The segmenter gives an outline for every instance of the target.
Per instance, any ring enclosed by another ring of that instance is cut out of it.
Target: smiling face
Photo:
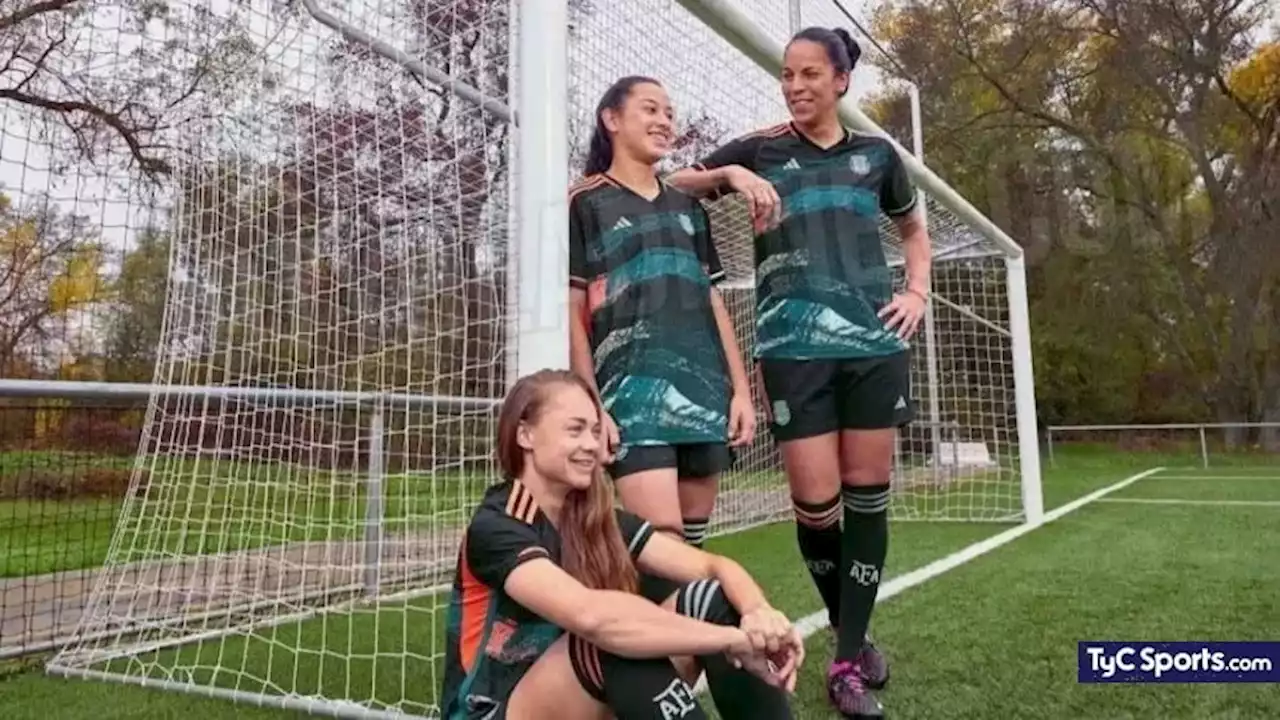
[[[822,44],[804,39],[797,39],[788,46],[784,58],[784,66],[781,78],[784,97],[793,119],[800,125],[811,125],[835,113],[838,100],[847,88],[850,79],[848,72],[837,72],[835,67]]]
[[[525,463],[547,482],[562,484],[574,490],[586,490],[595,479],[602,447],[600,438],[601,428],[599,413],[595,402],[582,388],[570,384],[558,383],[543,389],[547,394],[534,420],[522,423],[518,432],[518,443],[525,452]]]
[[[666,91],[659,85],[649,82],[639,82],[633,85],[619,108],[606,108],[601,115],[605,126],[612,135],[615,150],[647,164],[657,163],[670,151],[674,136],[674,113]]]

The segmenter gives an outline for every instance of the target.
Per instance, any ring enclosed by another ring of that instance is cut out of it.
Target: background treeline
[[[95,217],[27,188],[0,193],[0,377],[150,382],[162,352],[161,381],[184,384],[251,382],[338,390],[374,387],[416,394],[490,397],[504,384],[510,182],[508,126],[420,88],[399,69],[334,38],[325,81],[337,96],[358,84],[378,94],[364,105],[314,104],[305,98],[263,97],[264,115],[290,118],[268,137],[270,162],[182,133],[182,124],[273,83],[252,65],[246,16],[169,13],[160,19],[187,40],[149,46],[71,77],[66,69],[86,66],[85,51],[65,42],[92,14],[74,0],[0,11],[0,60],[26,74],[0,74],[0,103],[61,138],[46,150],[66,168],[112,162],[142,187],[163,188],[165,210],[131,233],[129,250],[114,256]],[[1280,44],[1265,0],[925,0],[887,4],[876,12],[873,30],[895,61],[866,53],[891,78],[909,78],[921,89],[927,163],[1027,248],[1037,391],[1041,423],[1280,421]],[[500,99],[508,87],[506,1],[423,0],[404,27],[427,60]],[[134,448],[143,414],[135,407],[75,420],[52,405],[9,404],[3,444]],[[485,420],[429,408],[394,412],[403,431],[429,426],[426,453],[463,459],[479,449],[457,446],[459,436],[477,436]],[[238,407],[217,412],[282,448],[313,433],[354,459],[360,439],[292,426],[278,410]],[[892,82],[866,108],[909,147],[910,119],[906,88]],[[713,116],[683,126],[680,152],[690,156],[723,139]],[[1280,433],[1240,433],[1229,439],[1280,450]],[[122,2],[134,19],[157,23],[155,4]],[[334,410],[335,428],[364,422]],[[590,3],[573,2],[573,13],[592,13]]]

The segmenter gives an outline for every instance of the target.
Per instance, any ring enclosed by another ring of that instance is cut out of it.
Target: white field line
[[[1280,480],[1280,475],[1181,475],[1166,474],[1160,475],[1158,479],[1162,481],[1167,480],[1211,480],[1215,481],[1224,480]]]
[[[1138,498],[1106,498],[1098,502],[1109,503],[1138,504],[1167,505],[1212,506],[1261,507],[1280,507],[1280,501],[1248,500],[1206,500],[1171,498]]]
[[[1156,467],[1134,475],[1088,494],[1045,513],[1041,522],[1037,524],[1022,524],[968,546],[952,554],[909,572],[892,578],[880,586],[876,603],[883,602],[901,593],[990,552],[1019,538],[1033,530],[1068,514],[1107,495],[1129,486],[1164,469]],[[828,626],[827,612],[823,609],[796,621],[795,625],[806,639]]]
[[[1134,475],[1095,491],[1045,513],[1041,522],[1037,524],[1022,524],[973,544],[922,567],[891,579],[880,586],[877,597],[877,604],[882,602],[1011,542],[1035,529],[1060,518],[1080,508],[1163,470],[1163,467],[1156,467]],[[827,611],[823,609],[798,620],[793,623],[806,640],[828,626]],[[695,694],[702,694],[708,690],[704,673],[694,687]]]

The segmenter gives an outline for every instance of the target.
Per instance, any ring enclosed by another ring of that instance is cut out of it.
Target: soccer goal
[[[235,84],[234,102],[189,119],[173,137],[168,291],[155,383],[128,499],[73,638],[48,665],[55,673],[126,682],[344,717],[434,716],[441,678],[447,595],[462,526],[495,473],[491,447],[498,401],[514,376],[567,361],[567,186],[580,169],[597,97],[619,75],[648,74],[663,80],[677,107],[685,141],[672,163],[684,162],[733,136],[786,118],[775,79],[790,26],[786,2],[727,0],[430,0],[420,3],[302,0],[291,9],[260,1],[198,12],[227,13],[240,54],[219,82]],[[933,316],[914,348],[918,420],[900,439],[892,516],[902,520],[1037,522],[1041,504],[1023,260],[1018,246],[921,163],[908,157],[908,167],[925,196],[935,251]],[[725,534],[790,516],[785,481],[764,428],[725,479],[711,531]],[[741,206],[733,197],[709,206],[720,251],[731,274],[725,292],[749,356],[753,307],[751,241]],[[850,102],[844,118],[857,131],[878,131]],[[197,7],[171,2],[170,13],[197,13]],[[888,253],[901,265],[888,224]]]

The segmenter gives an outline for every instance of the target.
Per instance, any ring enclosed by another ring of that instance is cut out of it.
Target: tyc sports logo
[[[1079,642],[1078,647],[1078,681],[1082,683],[1181,683],[1280,682],[1280,642],[1104,642]]]

